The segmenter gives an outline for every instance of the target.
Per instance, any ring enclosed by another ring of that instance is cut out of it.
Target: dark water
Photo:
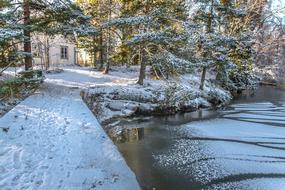
[[[264,86],[255,91],[249,91],[235,98],[231,106],[222,110],[200,110],[195,112],[166,117],[138,118],[131,121],[122,121],[121,125],[127,128],[118,136],[112,137],[130,167],[134,172],[143,190],[179,190],[212,189],[262,189],[271,190],[285,189],[285,91],[277,88]]]

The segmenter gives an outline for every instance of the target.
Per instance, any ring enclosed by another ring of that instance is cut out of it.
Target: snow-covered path
[[[62,76],[61,75],[51,75],[36,94],[28,98],[0,119],[0,190],[10,189],[15,190],[26,189],[55,190],[60,189],[67,190],[78,189],[135,190],[140,188],[133,173],[128,167],[115,146],[105,133],[93,115],[82,100],[79,93],[81,89],[73,89],[54,82],[54,76]],[[64,80],[68,74],[62,74]],[[87,79],[83,77],[82,81],[87,82]],[[81,84],[79,79],[76,84]],[[76,85],[80,88],[85,86]],[[68,76],[73,79],[77,77]]]

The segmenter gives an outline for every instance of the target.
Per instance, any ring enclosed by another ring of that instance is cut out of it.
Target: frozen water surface
[[[119,137],[114,138],[120,150],[135,173],[143,189],[161,189],[165,190],[182,189],[217,189],[274,190],[285,189],[285,109],[284,104],[285,100],[284,91],[271,87],[261,87],[255,94],[249,93],[234,101],[232,105],[225,110],[213,111],[198,111],[193,113],[178,116],[154,118],[142,121],[139,120],[124,124],[129,128],[124,130]],[[141,126],[137,129],[135,126]]]

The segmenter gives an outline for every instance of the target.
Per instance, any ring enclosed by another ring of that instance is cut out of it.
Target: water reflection
[[[271,86],[262,86],[254,90],[249,90],[245,91],[241,94],[236,94],[233,103],[238,103],[261,102],[266,102],[264,101],[270,102],[274,104],[277,103],[278,106],[279,104],[279,102],[283,100],[285,100],[285,95],[284,90],[285,88],[283,89],[277,87]]]
[[[218,117],[222,114],[215,110],[211,110],[203,109],[205,110],[200,110],[193,112],[186,113],[167,116],[153,117],[138,117],[131,120],[127,119],[128,120],[122,120],[117,127],[111,128],[108,132],[109,136],[111,137],[114,142],[118,143],[133,142],[143,140],[144,136],[150,133],[155,129],[165,129],[180,126],[187,123],[191,121],[199,121]]]
[[[144,133],[145,128],[127,128],[118,133],[112,134],[112,140],[116,142],[117,143],[134,142],[138,141],[143,139],[145,131]]]

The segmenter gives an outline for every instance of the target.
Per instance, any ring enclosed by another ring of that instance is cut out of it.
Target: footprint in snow
[[[8,132],[10,128],[9,127],[5,128],[6,127],[2,128],[2,131],[6,133],[8,133]]]

